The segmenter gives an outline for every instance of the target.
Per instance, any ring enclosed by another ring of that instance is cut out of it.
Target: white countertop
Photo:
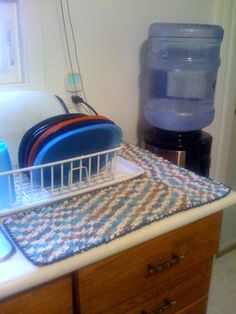
[[[163,220],[155,222],[138,230],[132,232],[120,238],[83,253],[74,256],[48,266],[36,267],[26,259],[19,250],[7,261],[0,263],[0,299],[3,299],[9,296],[62,276],[68,273],[72,272],[97,261],[125,250],[136,245],[163,234],[193,222],[217,212],[230,206],[236,203],[236,192],[231,192],[229,195],[217,201],[183,212],[178,213]]]

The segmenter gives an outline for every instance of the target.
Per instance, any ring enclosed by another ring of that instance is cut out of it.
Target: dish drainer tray
[[[121,146],[113,149],[56,162],[25,168],[8,171],[0,173],[0,176],[8,176],[8,182],[10,197],[10,206],[7,208],[0,208],[0,217],[8,216],[20,211],[29,210],[40,206],[47,205],[53,202],[61,200],[119,183],[134,178],[143,174],[144,170],[136,164],[121,157],[117,153],[121,150]],[[15,203],[11,199],[11,194],[10,183],[13,176],[16,198]],[[49,171],[50,179],[50,184],[45,187],[44,180],[45,171]],[[60,180],[55,182],[55,169],[60,171]],[[67,181],[65,185],[65,164],[68,172],[66,177]],[[34,178],[37,178],[36,183]]]

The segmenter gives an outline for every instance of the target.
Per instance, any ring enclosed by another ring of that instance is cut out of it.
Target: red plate
[[[59,123],[50,128],[40,136],[32,146],[31,150],[30,150],[27,163],[28,167],[31,167],[33,164],[36,156],[40,147],[47,138],[47,137],[51,136],[60,130],[60,129],[70,125],[70,124],[74,124],[79,122],[88,121],[98,120],[105,121],[110,121],[109,119],[104,116],[96,115],[90,115],[88,116],[84,116],[76,118],[74,118]]]

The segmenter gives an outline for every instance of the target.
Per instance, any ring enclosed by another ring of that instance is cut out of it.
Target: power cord
[[[70,9],[70,5],[68,0],[66,0],[67,14],[72,36],[74,48],[74,53],[76,61],[77,69],[80,74],[81,74],[81,69],[79,60],[78,55],[77,43],[76,42],[74,30],[71,16]],[[84,87],[82,75],[80,75],[80,79],[82,91],[85,100],[87,103],[87,99]]]
[[[98,114],[95,109],[86,102],[83,100],[83,98],[78,95],[73,95],[71,98],[71,99],[74,104],[78,104],[81,103],[85,105],[96,115],[98,115]]]
[[[79,96],[77,91],[76,90],[76,86],[74,76],[72,76],[75,93],[76,94],[71,97],[73,103],[76,104],[80,104],[83,109],[89,114],[93,113],[94,114],[98,115],[98,114],[94,108],[90,105],[87,102],[86,96],[83,84],[82,76],[80,75],[82,91],[86,101],[84,101],[82,97]],[[66,42],[67,52],[69,58],[70,70],[72,74],[74,74],[73,63],[71,55],[71,51],[69,41],[65,18],[65,12],[63,4],[63,0],[60,0],[60,4],[62,16],[63,27],[64,29]],[[73,26],[70,11],[69,1],[67,0],[66,1],[66,5],[68,18],[71,32],[73,41],[75,57],[76,59],[76,63],[78,72],[81,73],[78,55],[77,48]]]

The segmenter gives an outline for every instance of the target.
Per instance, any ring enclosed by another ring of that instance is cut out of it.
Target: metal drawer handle
[[[149,264],[148,265],[148,271],[149,275],[151,275],[155,274],[160,271],[164,270],[170,267],[175,264],[176,264],[180,261],[184,259],[184,255],[180,255],[172,254],[171,257],[171,259],[163,262],[163,263],[157,265]]]
[[[163,303],[163,304],[153,311],[148,313],[149,312],[143,311],[142,310],[141,314],[159,314],[165,311],[166,310],[168,310],[172,305],[176,304],[176,301],[174,300],[165,299]]]

